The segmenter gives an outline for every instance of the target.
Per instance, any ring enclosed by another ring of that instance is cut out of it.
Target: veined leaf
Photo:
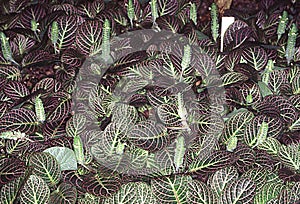
[[[300,158],[299,145],[295,144],[291,144],[293,145],[284,146],[286,145],[281,145],[278,152],[278,158],[288,167],[297,171],[298,170],[300,169]]]
[[[270,182],[263,186],[262,190],[257,193],[254,198],[254,202],[252,203],[256,204],[269,203],[267,202],[274,198],[278,198],[277,197],[282,189],[284,188],[284,185],[280,183],[276,182]]]
[[[169,145],[169,140],[167,130],[163,125],[159,124],[154,121],[143,121],[132,127],[129,135],[128,136],[129,141],[130,141],[136,146],[149,151],[155,151],[163,149],[168,143]]]
[[[276,139],[274,138],[268,137],[264,142],[257,146],[259,147],[257,148],[267,151],[267,153],[273,156],[277,156],[277,154],[278,154],[280,150],[279,150],[281,146],[280,142]]]
[[[0,185],[6,184],[7,183],[21,176],[25,173],[25,166],[24,162],[23,162],[18,159],[6,158],[2,158],[4,159],[0,159]]]
[[[73,117],[69,119],[66,125],[66,132],[69,137],[74,137],[78,136],[82,134],[86,127],[86,122],[87,120],[85,116],[81,114],[76,114],[72,116]]]
[[[36,116],[34,112],[30,110],[23,108],[18,108],[20,109],[15,109],[5,114],[0,120],[0,132],[7,131],[15,131],[17,130],[23,133],[28,134],[33,133],[36,129],[36,127],[38,124]]]
[[[160,203],[164,204],[171,203],[187,203],[187,197],[188,185],[191,181],[192,180],[190,176],[180,176],[176,175],[171,177],[166,177],[157,179],[153,179],[151,182],[151,186],[153,190],[154,195]]]
[[[221,79],[223,82],[223,86],[231,85],[236,83],[241,82],[248,80],[248,77],[241,73],[237,72],[229,72],[225,74],[221,77]]]
[[[46,183],[43,179],[38,176],[34,175],[30,175],[30,176],[23,188],[20,195],[21,203],[24,204],[44,204],[48,203],[50,195],[50,190]]]
[[[249,204],[253,202],[253,199],[255,195],[255,191],[256,187],[255,183],[251,180],[247,178],[241,178],[241,179],[234,181],[233,182],[228,184],[225,188],[221,198],[219,201],[220,204],[233,204],[238,203]]]
[[[231,137],[236,137],[240,138],[243,136],[246,126],[254,116],[255,115],[251,112],[246,110],[247,111],[242,111],[235,114],[228,119],[225,124],[225,128],[223,133],[222,138],[225,144],[229,141]]]
[[[247,48],[243,51],[242,56],[247,62],[248,63],[254,68],[259,71],[263,69],[267,63],[268,59],[267,53],[266,52],[263,48],[257,47],[250,47],[248,48]]]
[[[216,203],[216,197],[215,195],[209,187],[204,183],[200,181],[196,180],[192,180],[192,181],[188,183],[187,199],[187,203],[198,204],[212,204]]]
[[[232,183],[238,179],[238,173],[236,168],[232,166],[230,166],[225,168],[224,168],[217,171],[208,179],[208,185],[212,190],[213,194],[217,195],[217,197],[220,197],[225,188],[228,184]]]
[[[75,187],[68,183],[61,183],[56,190],[52,192],[50,196],[49,203],[70,204],[75,204],[77,199],[77,191]]]
[[[90,176],[84,180],[83,186],[86,190],[87,188],[87,192],[99,197],[100,196],[107,197],[112,196],[120,189],[121,185],[120,180],[119,178],[115,176],[111,176],[107,177],[99,174],[94,174],[96,175]]]
[[[41,178],[48,184],[52,186],[56,184],[60,181],[61,171],[58,162],[54,156],[53,156],[49,153],[44,152],[40,152],[32,155],[29,160],[29,165],[34,167],[33,174]]]
[[[232,153],[231,153],[227,151],[223,151],[219,150],[214,152],[210,155],[207,157],[201,159],[197,159],[197,158],[190,164],[188,172],[189,171],[190,173],[201,172],[213,172],[223,168],[235,162],[235,160],[233,157]]]
[[[101,48],[101,38],[102,38],[101,34],[102,30],[101,27],[102,27],[99,21],[87,21],[82,24],[79,27],[77,31],[76,38],[76,42],[79,49],[84,55],[94,55],[100,52]]]
[[[17,202],[17,198],[18,192],[20,188],[22,183],[22,179],[20,178],[18,178],[2,186],[0,193],[0,203],[7,204],[12,204],[16,202]]]

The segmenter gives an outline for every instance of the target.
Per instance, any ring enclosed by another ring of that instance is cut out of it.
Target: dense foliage
[[[89,204],[108,203],[148,204],[169,203],[221,204],[248,203],[260,204],[267,203],[290,204],[299,203],[300,199],[300,45],[299,37],[300,13],[299,1],[262,0],[256,11],[242,12],[232,9],[224,13],[237,18],[224,35],[224,51],[220,53],[220,14],[217,6],[211,2],[198,0],[162,0],[140,1],[136,0],[108,1],[9,0],[2,1],[0,20],[0,203],[70,203]]]

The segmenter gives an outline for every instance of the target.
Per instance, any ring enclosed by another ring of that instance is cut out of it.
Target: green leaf
[[[184,157],[186,149],[185,146],[185,140],[183,136],[179,136],[176,140],[176,145],[174,158],[174,162],[176,169],[177,172],[183,165]]]
[[[278,41],[281,37],[283,33],[284,35],[288,21],[288,15],[287,11],[283,11],[282,15],[281,15],[277,30],[277,34],[278,38],[277,37]]]
[[[60,168],[61,171],[68,170],[77,170],[77,164],[76,157],[74,151],[70,149],[65,147],[61,147],[57,146],[58,147],[52,147],[45,150],[43,151],[50,154],[55,157],[59,164]]]
[[[50,190],[48,186],[44,180],[38,176],[34,175],[30,175],[23,188],[20,195],[20,199],[22,204],[47,204],[50,196]]]
[[[264,186],[261,191],[260,191],[255,195],[253,204],[261,204],[266,203],[272,199],[277,197],[282,189],[284,188],[284,185],[280,184],[282,183],[275,182],[271,182],[264,185]]]
[[[33,174],[42,178],[45,182],[51,186],[57,184],[60,180],[61,175],[61,171],[57,160],[50,153],[44,152],[40,152],[32,155],[29,160],[29,165],[33,167]]]
[[[258,85],[260,89],[260,91],[263,97],[274,94],[272,92],[264,82],[259,81],[258,84]]]
[[[229,72],[225,74],[221,77],[221,79],[223,82],[223,84],[221,85],[225,86],[248,80],[248,77],[245,75],[241,73],[237,72]]]

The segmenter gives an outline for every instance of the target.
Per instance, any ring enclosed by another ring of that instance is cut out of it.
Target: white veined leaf
[[[74,151],[68,148],[64,147],[60,147],[56,146],[58,147],[52,147],[45,150],[43,151],[49,153],[53,156],[55,157],[59,164],[61,171],[68,170],[77,170],[77,162],[76,157]]]
[[[126,204],[131,204],[136,203],[137,197],[137,191],[138,191],[136,183],[131,182],[133,183],[128,183],[122,186],[120,190],[112,197],[111,198],[107,198],[104,202],[104,204],[121,204],[119,203]]]
[[[204,183],[200,181],[196,180],[192,180],[192,181],[188,183],[187,199],[187,203],[196,204],[215,204],[216,202],[216,197],[215,195],[209,187]]]
[[[268,154],[275,156],[277,156],[278,153],[281,146],[280,142],[276,139],[271,137],[267,137],[269,138],[266,138],[264,142],[257,146],[259,147],[257,148],[267,151]]]
[[[174,175],[176,176],[168,177],[164,177],[156,179],[151,180],[151,185],[154,195],[159,202],[160,203],[165,204],[172,203],[187,203],[187,198],[188,184],[193,179],[189,176],[184,176]]]
[[[299,131],[300,129],[300,115],[299,118],[292,123],[289,127],[289,130],[294,131]]]
[[[22,204],[47,204],[50,196],[50,190],[48,186],[44,180],[38,176],[34,175],[30,175],[23,188],[20,195],[20,199]]]
[[[281,145],[281,146],[278,153],[278,158],[288,167],[296,171],[300,169],[300,157],[299,144],[290,144],[292,145],[284,146],[286,145]]]
[[[224,131],[222,135],[222,138],[225,144],[229,141],[231,137],[236,137],[241,138],[243,135],[247,124],[254,116],[255,115],[251,112],[247,110],[243,110],[245,111],[238,112],[230,117],[226,122]]]
[[[2,186],[0,193],[0,203],[3,204],[9,204],[16,203],[16,199],[18,194],[19,188],[20,188],[22,183],[22,179],[20,178],[18,178]]]
[[[69,119],[66,125],[66,132],[69,137],[75,137],[82,134],[86,127],[86,117],[84,115],[80,114],[75,114]]]
[[[33,174],[43,179],[48,185],[52,186],[56,184],[60,181],[61,177],[61,171],[58,162],[55,157],[50,154],[51,153],[44,152],[40,152],[32,155],[29,160],[29,165],[33,167]]]
[[[242,178],[228,184],[225,188],[219,201],[220,204],[233,204],[238,203],[249,204],[253,202],[253,199],[255,195],[256,186],[254,182],[248,178]]]
[[[227,184],[231,183],[237,180],[238,178],[238,173],[236,168],[232,166],[230,166],[223,169],[217,171],[209,178],[208,182],[208,186],[212,189],[213,193],[219,197],[220,197]]]

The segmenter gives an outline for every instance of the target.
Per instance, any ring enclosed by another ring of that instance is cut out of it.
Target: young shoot
[[[219,31],[218,14],[218,8],[216,4],[214,2],[211,6],[211,13],[210,11],[211,17],[211,29],[213,40],[216,42],[219,35]]]
[[[291,28],[288,34],[288,38],[286,50],[285,57],[286,55],[287,64],[289,65],[291,61],[294,57],[295,51],[296,41],[298,33],[298,29],[296,24],[294,23],[293,23]]]

